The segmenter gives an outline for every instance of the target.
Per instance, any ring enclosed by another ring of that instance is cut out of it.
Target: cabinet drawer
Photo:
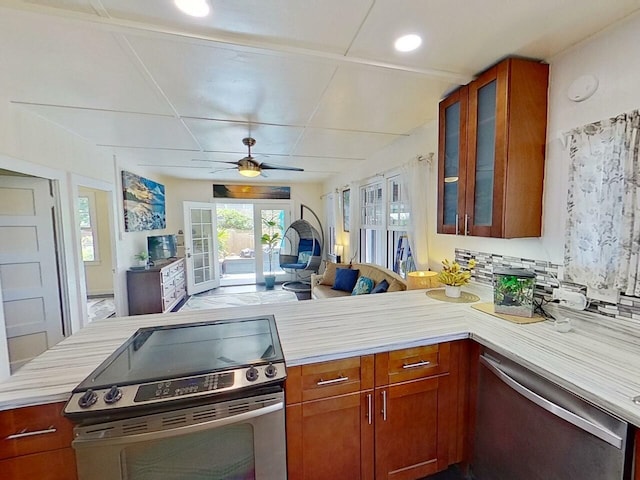
[[[0,412],[0,459],[4,459],[33,453],[70,447],[73,436],[73,424],[61,415],[64,403],[52,404],[21,408]]]
[[[444,343],[433,345],[397,350],[376,355],[376,386],[379,386],[447,373],[449,371],[450,343]]]
[[[177,264],[170,267],[170,276],[175,276],[182,272],[184,272],[184,262],[181,262]]]
[[[341,395],[371,388],[373,387],[373,355],[365,356],[305,365],[288,370],[287,387],[287,403],[295,403]]]
[[[1,475],[4,480],[24,480],[28,479],[49,480],[73,480],[77,479],[76,463],[74,449],[68,448],[21,456],[5,460],[0,460],[0,469]]]

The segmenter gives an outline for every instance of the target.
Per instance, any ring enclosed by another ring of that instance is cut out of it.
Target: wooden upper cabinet
[[[438,194],[438,233],[455,234],[461,233],[460,226],[460,212],[464,212],[465,196],[465,189],[460,187],[465,185],[466,177],[467,135],[468,87],[463,86],[449,95],[446,99],[440,102],[439,109],[439,118],[440,124],[439,133]]]
[[[509,58],[487,70],[467,86],[455,91],[440,103],[439,145],[438,233],[444,233],[503,238],[536,237],[541,235],[542,201],[546,131],[548,65],[530,60]],[[453,198],[457,198],[457,213],[452,213]],[[456,111],[466,107],[465,115]],[[459,175],[455,175],[456,157]]]

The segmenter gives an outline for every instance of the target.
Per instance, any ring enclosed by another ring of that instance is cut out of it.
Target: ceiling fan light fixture
[[[175,5],[183,12],[188,15],[196,17],[203,17],[207,16],[210,12],[210,8],[209,4],[207,0],[174,0]]]
[[[261,170],[259,166],[250,161],[242,162],[242,160],[238,167],[238,170],[241,175],[246,177],[253,178],[258,176],[261,174]]]
[[[422,40],[420,36],[415,34],[409,34],[400,37],[395,41],[394,46],[397,51],[402,52],[409,52],[417,49],[422,44]]]

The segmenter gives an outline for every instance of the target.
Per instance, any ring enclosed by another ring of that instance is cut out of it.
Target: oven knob
[[[116,402],[121,399],[122,395],[122,390],[116,386],[115,385],[110,388],[110,390],[105,393],[103,398],[104,398],[105,403],[110,404],[112,404]]]
[[[78,403],[78,405],[82,408],[87,408],[91,406],[96,403],[98,397],[96,393],[91,389],[89,389],[79,398]]]
[[[277,374],[277,368],[271,363],[265,368],[264,372],[266,377],[269,378],[274,378]]]
[[[251,382],[257,380],[259,375],[259,371],[254,367],[250,367],[246,372],[246,379]]]

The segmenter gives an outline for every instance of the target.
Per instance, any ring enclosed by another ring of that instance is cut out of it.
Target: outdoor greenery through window
[[[82,258],[84,262],[95,262],[99,260],[98,255],[97,234],[95,220],[95,211],[94,204],[89,196],[80,196],[78,199],[78,212],[80,220],[81,240]]]

